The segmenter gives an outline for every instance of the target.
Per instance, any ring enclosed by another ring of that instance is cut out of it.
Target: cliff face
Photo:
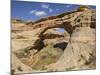
[[[16,25],[16,29],[11,29],[13,30],[12,35],[12,51],[21,62],[30,67],[32,71],[36,72],[37,71],[61,71],[87,69],[95,69],[96,61],[95,63],[96,57],[96,50],[95,45],[96,37],[95,39],[96,31],[95,33],[96,27],[96,19],[95,14],[96,16],[95,10],[93,10],[88,7],[81,7],[76,10],[72,12],[68,12],[58,15],[40,19],[40,20],[33,22],[24,23],[25,25],[18,27]],[[56,30],[56,28],[62,28],[66,31],[62,33]],[[23,30],[19,32],[18,33],[19,28]],[[12,61],[14,61],[13,58]],[[27,72],[29,72],[28,69]],[[13,66],[13,63],[12,64]],[[24,69],[23,70],[24,72]],[[17,71],[16,72],[17,74]]]
[[[88,27],[84,27],[80,28],[76,28],[73,32],[71,38],[69,43],[68,41],[68,44],[66,48],[67,49],[65,49],[63,54],[57,62],[49,65],[46,67],[50,70],[57,71],[55,70],[60,71],[73,70],[88,69],[94,69],[95,67],[95,57],[96,59],[95,55],[96,57],[95,52],[96,54],[95,49],[96,49],[95,46],[96,42],[95,44],[95,29],[92,29]]]

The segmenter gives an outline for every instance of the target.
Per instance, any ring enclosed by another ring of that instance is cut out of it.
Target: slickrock
[[[32,71],[32,68],[22,63],[14,53],[12,53],[12,61],[13,59],[12,64],[12,71],[16,73],[17,72],[21,72],[26,71],[24,72]]]
[[[67,12],[57,15],[44,18],[41,19],[34,22],[23,23],[12,23],[13,24],[14,24],[12,27],[12,50],[15,54],[16,55],[12,54],[12,58],[13,65],[12,69],[18,69],[16,68],[22,69],[23,67],[23,71],[27,71],[31,70],[35,72],[39,70],[40,72],[40,70],[44,72],[45,71],[66,71],[71,70],[90,69],[95,69],[96,67],[96,37],[95,39],[96,31],[96,11],[86,6],[82,6],[77,9],[73,11],[69,12]],[[62,33],[61,33],[54,28],[62,28],[66,31]],[[16,58],[16,60],[18,61],[14,62]],[[18,71],[18,70],[16,70],[16,74]],[[17,26],[17,24],[18,24],[18,28]],[[55,59],[56,57],[56,61]],[[17,66],[15,65],[19,65]],[[18,67],[21,66],[21,68],[20,67]],[[39,67],[40,65],[40,69]],[[25,66],[26,65],[28,66]]]
[[[95,66],[95,62],[94,65],[91,67],[89,67],[90,64],[94,61],[95,61],[96,56],[95,53],[96,53],[95,50],[96,49],[95,46],[95,40],[96,42],[95,37],[95,29],[92,29],[88,27],[78,27],[80,28],[76,28],[73,32],[69,43],[68,44],[68,45],[65,50],[63,55],[61,57],[56,63],[52,64],[51,63],[48,67],[49,70],[54,71],[62,71],[69,70],[73,69],[71,70],[84,69],[93,69]],[[85,67],[83,66],[89,66],[85,68],[81,68],[83,67]]]

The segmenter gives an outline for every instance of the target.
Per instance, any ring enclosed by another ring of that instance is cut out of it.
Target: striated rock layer
[[[82,6],[75,10],[75,11],[63,13],[59,15],[47,17],[48,18],[43,18],[39,20],[34,22],[30,22],[24,23],[23,22],[17,23],[12,23],[12,50],[13,54],[12,65],[13,66],[12,68],[17,74],[19,71],[21,72],[32,70],[31,72],[34,72],[39,71],[37,72],[44,71],[66,71],[71,70],[90,69],[95,69],[96,67],[96,37],[95,39],[96,31],[96,11],[86,6]],[[57,32],[57,28],[63,28],[65,31],[62,33],[61,34],[58,30]],[[15,63],[17,63],[17,64],[18,66],[15,65]],[[24,64],[24,67],[26,68],[23,68],[23,65]],[[16,59],[16,60],[14,59],[15,57]],[[23,64],[20,64],[21,63],[23,63]],[[18,23],[18,27],[17,25]],[[14,62],[15,60],[16,62]],[[18,65],[18,61],[19,63]],[[17,67],[17,71],[16,69]],[[17,26],[14,26],[15,25]],[[18,69],[19,67],[19,70]]]

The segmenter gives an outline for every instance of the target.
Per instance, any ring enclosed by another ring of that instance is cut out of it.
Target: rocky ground
[[[88,8],[90,7],[85,6],[81,6],[81,7],[72,12],[68,12],[60,14],[61,15],[52,16],[45,18],[43,18],[37,21],[33,22],[24,22],[20,20],[12,20],[12,61],[12,74],[25,73],[43,72],[60,71],[80,70],[89,69],[95,69],[96,67],[96,37],[95,39],[96,31],[96,22],[95,24],[96,19],[95,14],[95,10]],[[66,31],[62,31],[64,32],[58,31],[63,28]]]

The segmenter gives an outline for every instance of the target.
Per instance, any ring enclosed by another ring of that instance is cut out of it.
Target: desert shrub
[[[61,55],[63,51],[59,49],[55,48],[54,49],[52,45],[50,45],[48,46],[43,49],[37,54],[39,57],[39,58],[38,62],[34,65],[33,66],[32,68],[36,70],[46,70],[45,66],[55,62],[58,60]]]

